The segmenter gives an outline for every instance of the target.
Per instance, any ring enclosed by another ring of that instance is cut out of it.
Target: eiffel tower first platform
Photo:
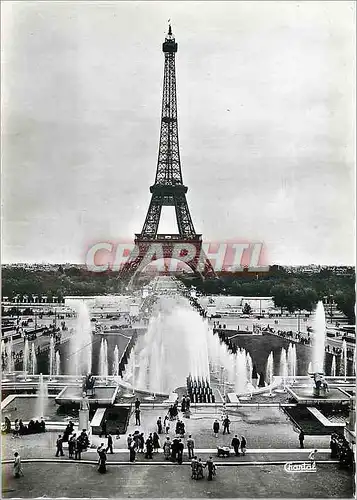
[[[204,277],[214,277],[215,273],[211,263],[205,254],[202,247],[202,234],[196,234],[187,203],[186,194],[188,189],[183,183],[180,158],[178,132],[175,62],[175,56],[178,46],[172,33],[171,25],[162,47],[164,55],[164,75],[160,138],[158,158],[155,182],[150,188],[152,196],[144,224],[141,233],[135,235],[135,246],[132,252],[120,273],[121,278],[132,278],[154,259],[175,259],[183,261],[196,273]],[[174,206],[178,230],[178,234],[158,234],[158,230],[161,213],[163,206]]]

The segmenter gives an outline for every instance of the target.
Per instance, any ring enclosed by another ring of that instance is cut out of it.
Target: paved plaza
[[[306,436],[304,451],[299,448],[298,435],[282,410],[276,407],[243,407],[229,411],[231,422],[231,434],[222,435],[222,429],[217,439],[213,436],[212,425],[215,418],[221,419],[219,409],[201,408],[193,411],[190,419],[184,419],[187,435],[192,433],[195,443],[195,453],[205,461],[211,454],[218,467],[214,482],[192,480],[186,448],[182,465],[165,462],[161,449],[151,460],[144,459],[144,454],[136,454],[136,463],[130,464],[126,442],[127,435],[137,430],[147,434],[156,430],[156,421],[159,416],[164,417],[165,411],[161,408],[145,407],[141,415],[142,425],[136,427],[134,415],[131,415],[126,435],[121,435],[119,439],[114,438],[114,454],[108,454],[108,472],[104,476],[98,473],[96,447],[102,442],[106,443],[106,439],[93,435],[91,448],[83,454],[81,462],[69,461],[66,447],[64,457],[55,458],[57,432],[25,436],[17,439],[5,435],[3,439],[3,460],[11,462],[3,467],[3,498],[50,497],[138,497],[175,498],[179,497],[216,498],[247,497],[252,498],[277,497],[294,498],[298,495],[302,498],[351,498],[353,491],[353,478],[351,473],[340,469],[338,464],[330,459],[329,440],[328,436]],[[230,445],[234,433],[246,436],[248,444],[247,455],[238,457],[216,458],[216,446]],[[313,448],[318,448],[317,472],[310,474],[289,473],[284,470],[284,463],[291,461],[306,461],[309,453]],[[12,475],[12,458],[15,451],[20,453],[23,463],[24,476],[16,480]],[[174,438],[174,421],[168,434]],[[160,437],[161,444],[166,437],[163,433]]]

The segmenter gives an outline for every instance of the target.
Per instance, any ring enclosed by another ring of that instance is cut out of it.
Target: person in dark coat
[[[136,450],[135,441],[133,441],[130,446],[129,451],[129,458],[130,462],[135,462],[136,454]]]
[[[110,453],[113,454],[113,439],[110,433],[109,432],[107,439],[107,445],[106,452],[107,454],[109,449],[110,451]]]
[[[68,448],[69,458],[72,459],[74,458],[75,446],[76,434],[75,434],[69,439],[68,444]]]
[[[234,449],[235,455],[238,456],[240,455],[239,451],[240,441],[237,435],[236,434],[232,440],[231,445]]]
[[[61,435],[58,435],[58,437],[56,443],[56,455],[54,456],[58,457],[59,455],[64,456],[63,447],[63,440]]]
[[[135,409],[139,409],[141,404],[140,400],[137,398],[135,402]]]
[[[141,425],[140,416],[141,412],[139,408],[138,408],[136,409],[135,410],[135,425],[141,426],[139,425]]]
[[[82,444],[79,436],[78,439],[75,440],[75,460],[81,460],[82,446]]]
[[[153,445],[153,450],[157,452],[159,452],[158,451],[160,447],[159,437],[157,433],[155,431],[153,434],[153,441],[152,439]]]
[[[153,454],[153,448],[152,439],[149,437],[146,441],[146,451],[145,458],[150,459],[154,458],[153,457],[152,452]]]
[[[300,448],[303,449],[304,447],[304,436],[305,436],[303,431],[302,429],[299,435]]]
[[[241,451],[243,455],[244,456],[245,456],[247,444],[247,442],[244,436],[241,436]]]
[[[213,429],[216,439],[218,436],[219,428],[220,426],[218,420],[216,419],[213,424]]]
[[[157,430],[158,434],[161,434],[163,429],[163,427],[161,417],[159,417],[157,421]]]
[[[228,417],[228,415],[227,414],[223,421],[223,434],[225,434],[227,432],[229,435],[230,433],[229,429],[230,421]]]
[[[171,453],[171,457],[172,461],[176,461],[178,450],[178,446],[179,442],[177,438],[174,438],[172,442]]]
[[[181,407],[181,412],[183,412],[183,414],[186,410],[186,401],[185,397],[182,398]]]
[[[142,432],[139,436],[138,441],[139,439],[139,452],[142,453],[144,452],[144,448],[145,444],[144,435]]]
[[[208,474],[207,479],[210,480],[214,479],[213,478],[213,474],[215,473],[215,466],[213,462],[212,457],[211,458],[210,456],[205,465],[206,468],[207,466]]]
[[[181,439],[179,439],[177,446],[177,459],[179,464],[182,464],[183,459],[184,445]]]
[[[98,471],[101,473],[106,473],[106,462],[107,458],[106,453],[104,448],[101,448],[99,452],[99,466]]]

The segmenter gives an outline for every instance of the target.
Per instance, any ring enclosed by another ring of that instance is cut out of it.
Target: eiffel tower
[[[122,278],[134,275],[145,267],[150,261],[163,258],[177,259],[183,261],[196,273],[204,277],[215,276],[214,270],[202,248],[202,235],[196,233],[187,203],[186,196],[188,189],[183,183],[180,158],[178,132],[175,62],[175,56],[178,46],[172,33],[171,24],[162,47],[165,59],[164,64],[164,77],[159,150],[155,182],[150,188],[152,196],[141,234],[135,234],[135,246],[128,260],[124,265],[120,273]],[[158,230],[162,208],[164,206],[174,206],[179,234],[158,234]]]

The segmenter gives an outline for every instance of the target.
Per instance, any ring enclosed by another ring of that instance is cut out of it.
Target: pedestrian
[[[69,439],[68,444],[68,448],[69,458],[72,459],[74,458],[75,444],[76,434],[75,434]]]
[[[146,441],[146,451],[145,458],[150,459],[154,458],[153,457],[152,454],[153,452],[153,448],[152,439],[149,437]]]
[[[157,430],[158,434],[161,434],[163,429],[161,417],[159,417],[157,421]]]
[[[59,455],[64,456],[63,447],[63,440],[61,435],[58,435],[58,437],[56,443],[56,455],[54,456],[58,457]]]
[[[141,404],[140,400],[137,398],[135,402],[135,409],[139,409]]]
[[[15,452],[14,455],[15,458],[14,459],[13,471],[14,475],[15,478],[19,478],[19,477],[24,475],[22,469],[20,456],[18,452]]]
[[[197,464],[197,479],[200,479],[204,477],[203,472],[203,464],[201,458],[199,458]]]
[[[106,452],[107,454],[109,449],[110,451],[110,453],[113,454],[113,439],[111,434],[109,432],[107,440],[107,445]]]
[[[105,449],[104,443],[101,443],[99,447],[97,448],[98,458],[98,464],[100,464],[100,455],[102,450],[106,450]]]
[[[191,478],[194,479],[198,479],[197,476],[197,467],[198,461],[196,456],[193,456],[191,462]]]
[[[153,450],[157,452],[159,452],[158,451],[160,447],[159,437],[157,433],[155,431],[153,434],[152,444],[153,442]]]
[[[169,437],[167,437],[165,442],[164,443],[163,448],[165,460],[169,460],[171,452],[171,442]]]
[[[223,420],[223,434],[227,433],[226,432],[226,430],[229,435],[230,433],[229,429],[230,421],[228,415],[226,415]]]
[[[176,438],[172,440],[171,454],[171,458],[175,463],[177,456],[178,450],[178,446],[179,442],[177,438]]]
[[[331,454],[331,458],[336,458],[338,454],[338,446],[336,440],[334,436],[331,436],[330,445]]]
[[[237,435],[236,434],[232,440],[231,445],[233,448],[236,456],[240,456],[239,450],[240,442],[240,441]]]
[[[184,445],[181,438],[180,440],[179,438],[177,446],[177,459],[179,464],[182,464],[183,459]]]
[[[130,433],[127,438],[127,448],[130,449],[131,444],[133,440],[132,436]]]
[[[136,449],[135,442],[133,441],[130,446],[129,451],[129,458],[130,462],[135,462],[136,454]]]
[[[247,442],[244,436],[241,436],[241,451],[243,456],[245,456],[246,452]]]
[[[101,438],[103,434],[105,438],[106,436],[107,438],[107,423],[106,419],[103,419],[103,421],[101,425],[101,432],[99,436]]]
[[[145,442],[144,438],[144,434],[142,432],[139,436],[138,440],[139,442],[139,450],[137,450],[141,453],[145,452],[144,451]]]
[[[311,451],[308,457],[309,461],[310,459],[311,465],[316,461],[317,449],[313,449],[315,450]]]
[[[193,458],[194,454],[194,440],[193,440],[191,435],[190,434],[187,440],[188,458],[191,459]]]
[[[140,417],[141,412],[139,408],[136,408],[135,411],[135,425],[141,426]]]
[[[106,473],[106,462],[107,458],[105,449],[104,448],[104,443],[103,446],[98,453],[99,453],[99,466],[98,471],[101,473]]]
[[[207,466],[208,474],[207,478],[209,481],[213,479],[213,475],[215,474],[215,464],[213,463],[212,456],[211,458],[210,456],[205,465],[206,468]]]
[[[75,441],[75,460],[81,460],[82,446],[81,440],[78,437]]]
[[[219,423],[219,421],[216,419],[213,424],[213,430],[216,438],[218,438],[219,426],[220,428]]]
[[[299,436],[300,448],[303,449],[304,447],[304,435],[305,437],[303,430],[301,430],[300,434],[299,432]]]

